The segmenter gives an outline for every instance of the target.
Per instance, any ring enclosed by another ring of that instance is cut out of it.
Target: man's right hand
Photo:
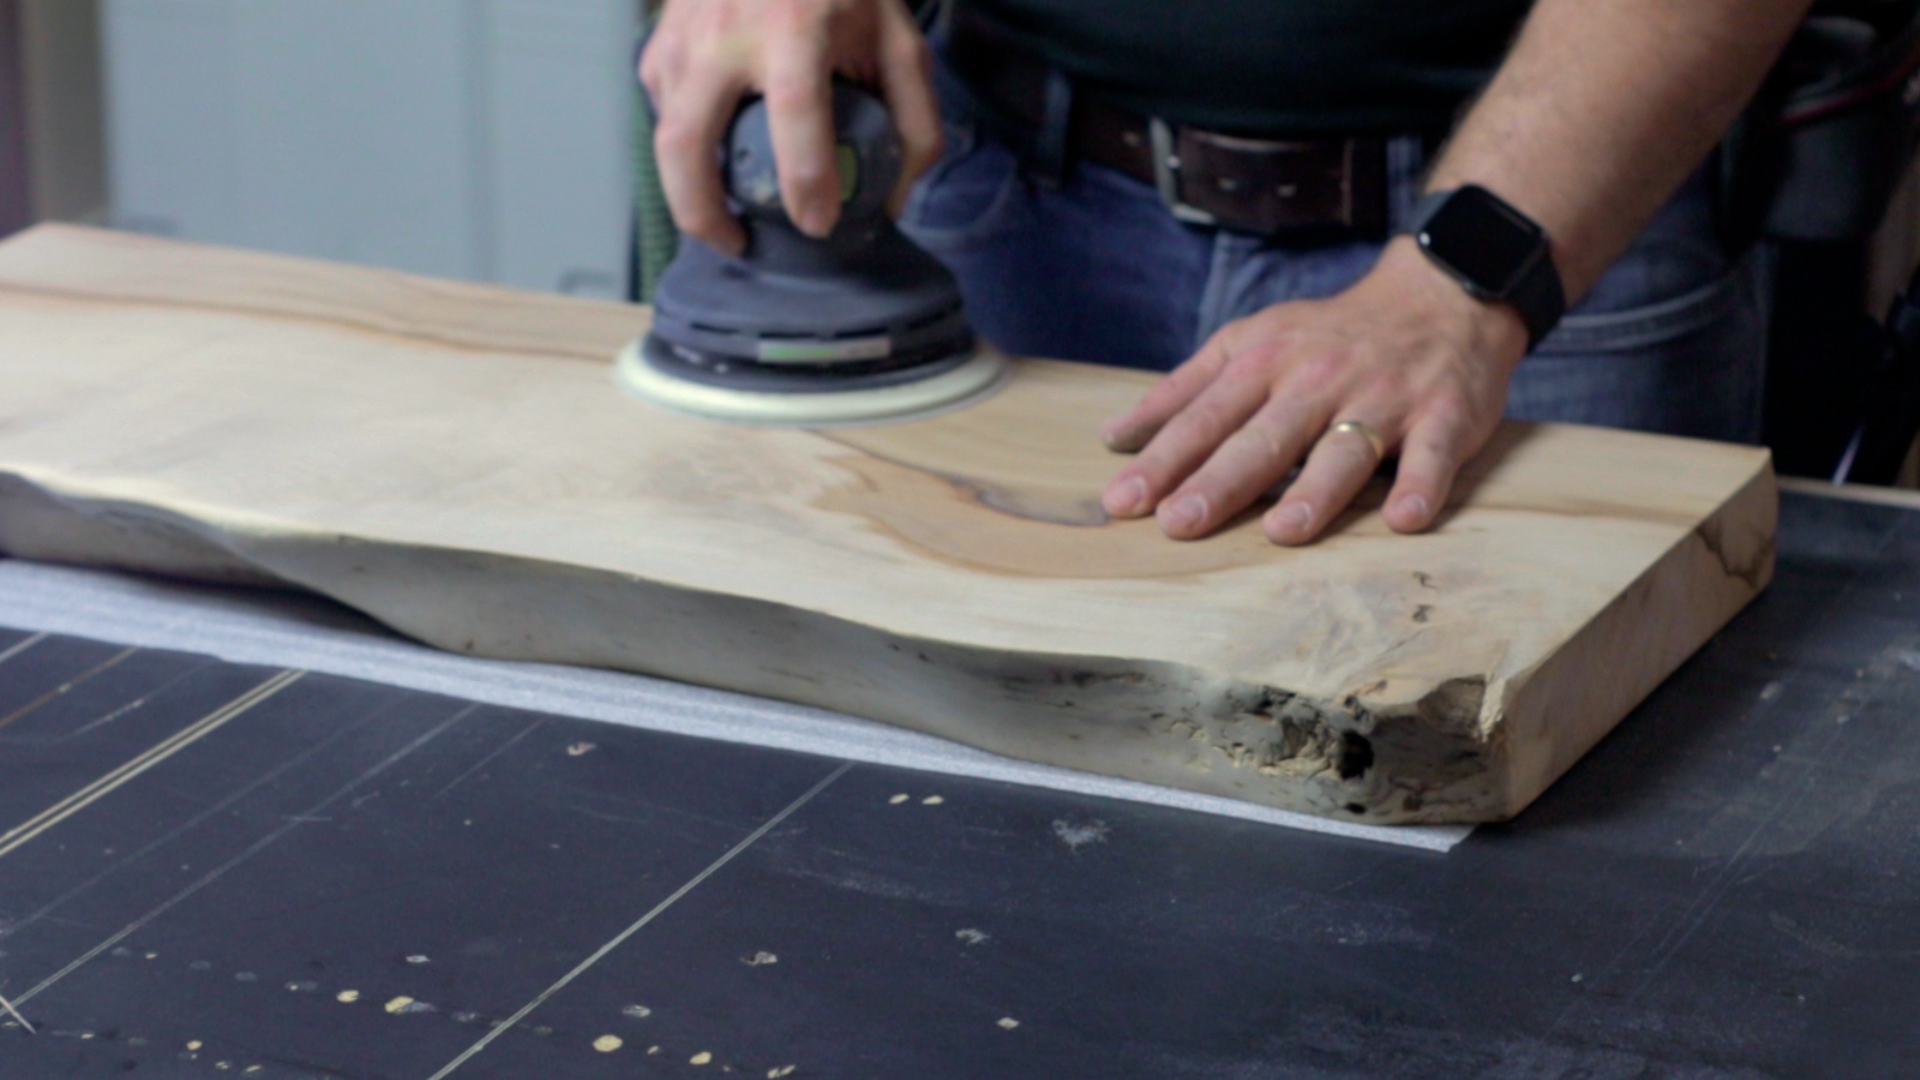
[[[679,229],[725,253],[738,254],[746,241],[740,225],[726,208],[717,150],[744,95],[759,91],[766,99],[783,203],[793,221],[807,234],[822,238],[832,230],[840,212],[840,183],[836,168],[831,85],[836,74],[876,87],[886,102],[904,144],[902,179],[890,205],[897,211],[909,186],[938,159],[943,145],[929,48],[902,0],[668,0],[638,67],[657,114],[654,136],[656,157],[665,194]]]

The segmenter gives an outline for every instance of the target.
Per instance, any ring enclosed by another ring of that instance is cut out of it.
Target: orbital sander
[[[965,404],[1000,385],[1009,363],[994,350],[977,346],[953,274],[899,231],[886,213],[886,203],[900,176],[903,149],[884,105],[870,93],[845,82],[834,83],[833,104],[842,205],[838,224],[824,240],[808,237],[795,226],[782,205],[764,99],[748,103],[736,117],[723,144],[725,188],[748,236],[743,254],[731,258],[686,237],[656,286],[651,331],[621,354],[615,369],[622,387],[645,400],[682,412],[727,420],[804,427],[865,423],[918,416]]]

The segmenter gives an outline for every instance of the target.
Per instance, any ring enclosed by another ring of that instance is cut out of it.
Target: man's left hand
[[[1510,375],[1528,348],[1526,328],[1512,308],[1475,299],[1428,261],[1408,237],[1391,241],[1375,268],[1351,289],[1328,300],[1281,303],[1224,326],[1193,356],[1156,385],[1136,408],[1104,425],[1101,436],[1112,450],[1140,452],[1106,487],[1102,504],[1116,518],[1155,514],[1166,536],[1194,540],[1216,531],[1300,466],[1300,473],[1262,520],[1263,532],[1277,544],[1311,542],[1348,505],[1381,464],[1370,439],[1358,431],[1330,429],[1355,420],[1378,436],[1383,454],[1401,459],[1383,514],[1390,527],[1403,533],[1425,530],[1444,506],[1458,468],[1487,442],[1502,415]]]

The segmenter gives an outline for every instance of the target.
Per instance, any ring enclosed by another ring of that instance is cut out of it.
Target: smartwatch
[[[1566,304],[1562,283],[1551,258],[1550,241],[1544,229],[1506,201],[1481,186],[1467,184],[1457,189],[1430,193],[1417,204],[1409,230],[1428,259],[1477,299],[1508,304],[1519,314],[1528,329],[1530,351],[1563,318]]]

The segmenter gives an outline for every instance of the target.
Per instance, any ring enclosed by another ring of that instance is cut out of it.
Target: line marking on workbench
[[[0,858],[4,857],[53,826],[269,698],[304,675],[303,670],[289,669],[280,672],[198,721],[181,730],[30,819],[0,835]]]
[[[93,668],[63,683],[32,701],[0,719],[0,730],[55,699],[65,694],[99,674],[114,667],[139,651],[137,647],[126,649]]]
[[[42,748],[57,746],[81,737],[101,726],[114,721],[145,705],[153,698],[181,683],[198,675],[217,661],[208,658],[203,662],[186,668],[128,702],[68,732],[41,737],[0,736],[0,746],[28,746]]]
[[[544,718],[533,722],[520,732],[486,755],[436,793],[433,798],[438,799],[472,776],[547,722]]]
[[[519,1010],[490,1030],[475,1043],[431,1076],[428,1080],[442,1080],[484,1049],[495,1039],[512,1028],[561,990],[776,827],[855,766],[848,760],[785,807],[625,929],[590,955]]]
[[[5,1012],[10,1015],[30,1034],[36,1033],[33,1027],[4,996],[0,996],[0,1007],[4,1007]]]
[[[471,703],[350,781],[304,812],[288,817],[282,826],[251,844],[236,855],[101,942],[17,998],[16,1003],[25,1003],[234,869],[300,826],[311,822],[332,804],[402,760],[482,707],[480,703]]]
[[[45,640],[51,635],[47,632],[39,632],[28,637],[8,648],[0,652],[0,664],[2,664]]]
[[[8,926],[6,936],[11,937],[111,876],[185,834],[316,755],[347,736],[385,715],[407,698],[403,696],[392,699],[378,706],[356,721],[339,727],[318,742],[314,743],[178,825],[41,906]]]

